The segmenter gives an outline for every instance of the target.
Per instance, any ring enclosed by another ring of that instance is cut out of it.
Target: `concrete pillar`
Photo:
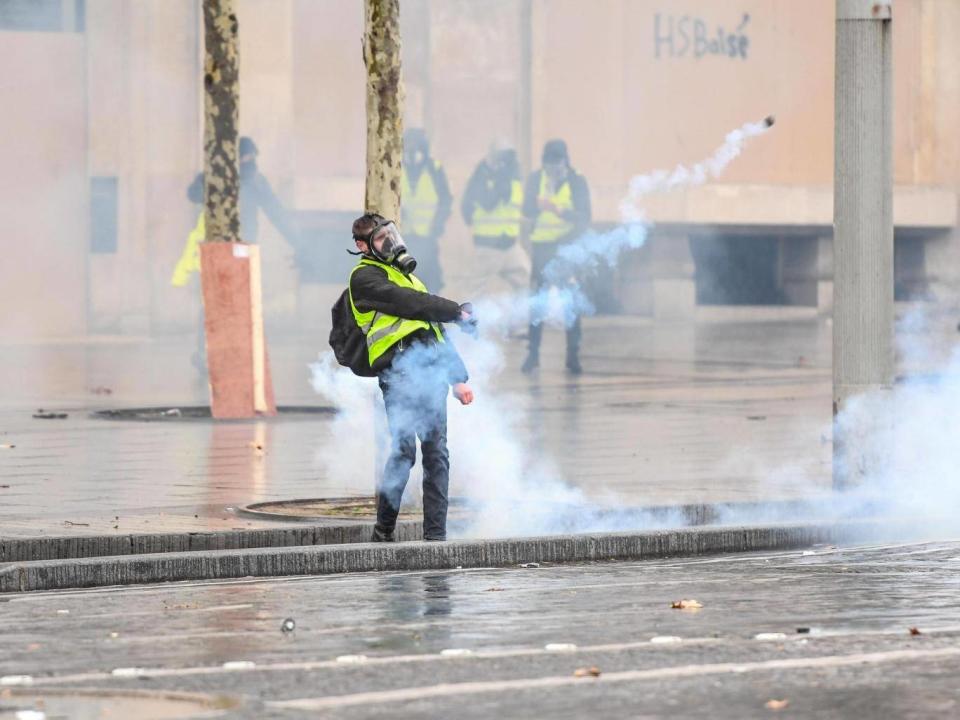
[[[892,108],[892,55],[891,0],[836,0],[834,238],[833,408],[835,417],[845,410],[850,397],[891,386],[894,372],[893,335]],[[834,452],[834,485],[839,488],[855,484],[869,473],[864,442],[872,432],[866,423],[835,423]]]
[[[689,238],[685,233],[660,236],[655,239],[651,247],[651,270],[653,297],[653,315],[655,319],[690,320],[694,318],[696,305],[695,268],[690,248]]]
[[[832,311],[833,277],[833,257],[832,238],[828,235],[819,237],[784,237],[781,241],[781,268],[782,286],[787,302],[792,305],[817,307],[819,314],[828,314]]]
[[[654,231],[641,251],[629,254],[621,264],[620,300],[624,311],[629,314],[651,315],[657,320],[690,320],[694,319],[696,306],[695,271],[688,235],[680,232]]]

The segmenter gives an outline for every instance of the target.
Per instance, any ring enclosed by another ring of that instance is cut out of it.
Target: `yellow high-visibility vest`
[[[553,242],[573,231],[575,225],[552,211],[541,211],[536,218],[530,238],[531,242]],[[547,174],[541,171],[541,176],[538,199],[549,199],[560,211],[573,209],[571,186],[569,182],[564,182],[554,194],[549,194],[547,188]]]
[[[371,366],[391,347],[399,341],[420,329],[433,329],[439,342],[444,342],[440,324],[419,320],[404,319],[375,311],[361,312],[355,306],[351,290],[349,294],[352,312],[359,327],[365,336],[368,352],[368,359]],[[420,280],[413,275],[406,275],[393,266],[364,257],[351,272],[351,279],[354,272],[364,265],[371,265],[384,269],[389,280],[399,286],[426,293],[427,289]]]
[[[439,198],[433,178],[431,173],[425,168],[420,174],[415,187],[411,187],[407,169],[404,167],[402,176],[401,203],[402,231],[406,233],[425,237],[429,235],[439,204]],[[440,164],[433,160],[435,170],[440,170]]]
[[[200,260],[199,243],[205,239],[205,214],[201,212],[194,228],[189,234],[181,255],[174,269],[171,279],[171,286],[182,287],[188,283],[192,273],[200,271]]]
[[[511,194],[509,200],[505,202],[501,201],[496,207],[488,211],[479,206],[474,211],[471,225],[475,236],[482,237],[497,237],[506,236],[514,238],[519,237],[522,219],[523,189],[522,183],[518,180],[513,180],[511,184]]]

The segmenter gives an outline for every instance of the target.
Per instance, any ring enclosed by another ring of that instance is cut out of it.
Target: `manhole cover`
[[[23,688],[6,688],[0,691],[0,720],[12,720],[29,717],[37,720],[59,718],[70,718],[76,720],[90,720],[109,717],[122,718],[137,718],[141,720],[174,720],[182,718],[208,718],[223,717],[227,712],[240,706],[238,700],[223,696],[210,696],[190,693],[100,690],[96,689],[46,690]]]
[[[376,503],[374,498],[370,496],[315,499],[300,499],[258,503],[252,504],[239,509],[239,513],[257,517],[261,519],[290,520],[313,520],[325,518],[354,519],[372,519],[376,517]],[[452,498],[449,502],[449,516],[454,517],[463,516],[466,512],[466,501],[459,498]],[[422,509],[413,507],[403,507],[400,513],[400,519],[417,519],[421,517]]]
[[[210,406],[169,406],[167,407],[132,408],[111,409],[92,412],[91,417],[99,419],[148,422],[195,421],[212,421]],[[337,409],[331,406],[278,406],[276,418],[253,418],[258,421],[296,420],[301,419],[314,419],[320,416],[336,415]],[[249,419],[232,421],[217,421],[220,422],[249,422]]]

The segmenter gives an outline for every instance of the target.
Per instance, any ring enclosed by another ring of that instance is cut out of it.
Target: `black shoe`
[[[530,374],[539,367],[539,356],[530,352],[527,356],[521,367],[521,372],[525,374]]]
[[[373,529],[371,540],[373,542],[397,542],[393,530],[387,531],[382,530],[379,526],[375,525]]]
[[[568,372],[573,375],[579,375],[583,373],[583,369],[577,356],[568,356],[566,363],[566,367]]]
[[[437,537],[424,537],[424,541],[427,542],[445,542],[446,538],[445,537],[441,538]]]

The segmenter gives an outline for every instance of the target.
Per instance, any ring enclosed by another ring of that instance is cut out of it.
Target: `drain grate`
[[[129,408],[110,409],[92,412],[90,416],[97,419],[148,422],[212,421],[210,406],[169,406],[163,407]],[[278,406],[276,417],[264,418],[255,418],[256,421],[274,421],[315,419],[319,416],[330,416],[337,413],[337,408],[330,406]],[[221,421],[217,422],[250,422],[246,420]]]

